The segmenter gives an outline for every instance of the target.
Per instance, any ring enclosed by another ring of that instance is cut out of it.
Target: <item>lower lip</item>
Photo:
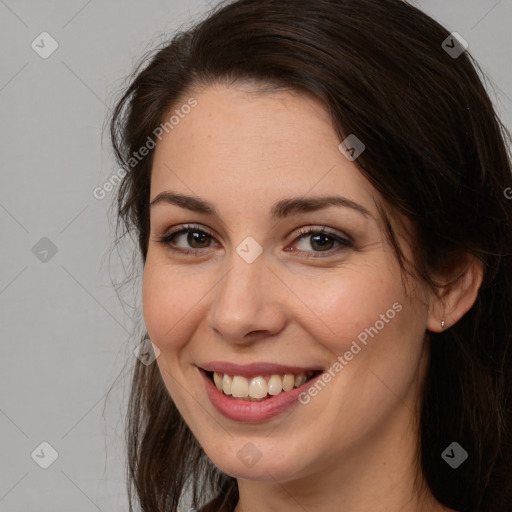
[[[199,370],[206,384],[206,390],[211,402],[218,411],[227,418],[234,421],[245,422],[260,422],[268,420],[281,414],[293,405],[297,403],[299,395],[311,387],[317,379],[321,377],[322,373],[307,382],[301,386],[292,390],[279,393],[279,394],[260,402],[255,402],[240,400],[229,397],[217,388],[205,371]]]

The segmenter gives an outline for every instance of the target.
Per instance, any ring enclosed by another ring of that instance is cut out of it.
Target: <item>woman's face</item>
[[[205,88],[193,95],[197,103],[193,108],[174,107],[182,115],[156,147],[151,184],[151,228],[143,285],[143,306],[148,335],[161,353],[156,360],[167,389],[184,419],[212,462],[227,474],[243,479],[289,481],[324,472],[328,474],[344,460],[354,468],[376,457],[409,457],[416,439],[411,434],[426,354],[423,349],[428,307],[404,292],[398,265],[388,244],[376,208],[377,193],[339,148],[340,142],[322,105],[314,99],[286,92],[258,93],[218,85]],[[268,398],[257,402],[226,395],[215,387],[202,369],[223,369],[217,377],[220,386],[238,395],[262,393]],[[314,382],[301,384],[301,370],[323,370]],[[159,238],[190,225],[186,231],[159,242]],[[279,393],[279,387],[296,385],[300,387]],[[195,208],[204,202],[209,204],[212,211]],[[172,193],[194,198],[178,201]],[[270,363],[291,368],[264,367]]]

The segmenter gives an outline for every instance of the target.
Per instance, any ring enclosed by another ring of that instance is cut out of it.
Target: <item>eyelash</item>
[[[325,226],[320,229],[312,227],[307,228],[299,228],[297,236],[293,242],[308,235],[318,235],[320,234],[327,235],[332,238],[342,246],[336,249],[325,251],[297,251],[300,252],[310,253],[305,257],[326,257],[321,255],[325,253],[330,256],[345,249],[353,247],[352,241],[339,235]],[[206,249],[184,249],[173,246],[172,241],[175,237],[184,233],[192,232],[196,232],[205,234],[212,238],[215,238],[210,232],[193,225],[183,225],[177,229],[156,239],[157,242],[162,244],[173,251],[186,255],[195,254]]]

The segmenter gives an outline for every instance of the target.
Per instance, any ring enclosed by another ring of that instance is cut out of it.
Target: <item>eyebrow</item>
[[[296,197],[284,199],[277,202],[273,205],[270,211],[270,216],[275,219],[287,217],[294,214],[317,211],[332,206],[351,208],[366,217],[373,218],[373,215],[363,206],[347,198],[340,196],[315,196],[313,197]],[[150,203],[151,208],[159,204],[172,204],[189,210],[195,212],[220,217],[214,205],[207,201],[196,197],[170,191],[163,191],[156,196]]]

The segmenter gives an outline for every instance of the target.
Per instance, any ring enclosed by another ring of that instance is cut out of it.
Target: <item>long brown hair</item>
[[[401,0],[240,0],[221,4],[190,29],[183,31],[144,57],[114,111],[109,128],[118,163],[128,170],[117,195],[118,240],[128,233],[137,237],[142,266],[145,262],[149,233],[149,196],[153,149],[134,164],[133,155],[155,138],[155,129],[165,123],[170,111],[201,85],[250,81],[265,87],[286,89],[314,95],[326,105],[341,141],[351,132],[363,140],[367,148],[354,163],[382,197],[386,207],[381,209],[389,240],[402,270],[435,287],[432,277],[450,258],[469,253],[483,262],[484,279],[473,308],[454,325],[440,333],[426,333],[430,349],[430,360],[422,397],[419,439],[420,466],[432,494],[444,505],[465,512],[498,512],[512,509],[512,213],[512,181],[510,160],[506,149],[509,136],[495,112],[482,82],[483,73],[466,50],[457,57],[442,44],[451,33],[417,8]],[[232,511],[238,500],[237,482],[212,464],[183,420],[167,392],[156,364],[146,365],[137,361],[133,375],[127,422],[127,439],[130,512],[133,505],[133,489],[143,512],[175,512],[189,483],[193,506],[206,511]],[[405,261],[390,220],[401,214],[414,223],[414,262]],[[468,460],[455,471],[442,460],[441,453],[454,440],[470,454]]]

